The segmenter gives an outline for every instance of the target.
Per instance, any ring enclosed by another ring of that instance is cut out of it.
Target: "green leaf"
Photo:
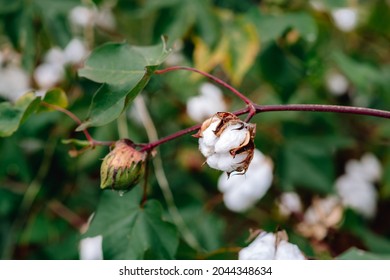
[[[163,41],[162,43],[154,46],[142,47],[133,46],[123,43],[108,43],[94,50],[85,63],[85,66],[79,70],[79,75],[99,83],[104,83],[94,95],[87,120],[76,129],[79,131],[91,126],[102,126],[116,119],[126,107],[147,84],[154,70],[162,63],[169,53]]]
[[[58,106],[62,108],[66,108],[68,105],[68,100],[66,94],[62,89],[58,88],[54,88],[46,92],[46,93],[42,101],[46,103]],[[45,106],[41,105],[39,109],[38,108],[38,112],[50,111],[54,111],[54,109],[49,108]]]
[[[261,41],[263,44],[271,42],[279,38],[290,28],[294,29],[299,32],[300,36],[308,42],[310,43],[315,42],[317,38],[318,32],[316,24],[314,20],[308,13],[302,12],[279,14],[277,15],[265,14],[256,9],[252,9],[248,15],[249,17],[255,25]]]
[[[355,248],[350,248],[345,252],[338,256],[336,259],[341,260],[389,260],[390,258],[390,254],[377,254],[365,251]]]
[[[176,228],[171,224],[162,220],[162,208],[158,201],[152,200],[148,200],[142,209],[140,206],[141,194],[140,188],[135,188],[121,197],[117,192],[103,192],[96,214],[86,235],[90,237],[101,235],[103,236],[103,247],[104,257],[110,259],[173,259],[177,249],[179,242],[178,234]]]
[[[21,97],[13,104],[9,102],[4,102],[0,103],[0,137],[6,137],[12,135],[29,115],[36,111],[40,101],[40,98],[36,97],[34,93],[31,92],[26,94]]]
[[[23,1],[21,0],[7,1],[9,0],[0,0],[0,15],[9,13],[14,12],[20,9],[23,5]]]

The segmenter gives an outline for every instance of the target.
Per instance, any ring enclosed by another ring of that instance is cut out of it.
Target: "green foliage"
[[[98,235],[103,235],[103,250],[105,258],[112,259],[173,259],[177,249],[179,241],[177,231],[173,225],[167,222],[162,219],[162,208],[159,202],[150,199],[144,206],[140,207],[141,193],[140,188],[135,188],[130,192],[121,196],[115,192],[107,192],[103,193],[97,210],[86,236],[92,237]]]

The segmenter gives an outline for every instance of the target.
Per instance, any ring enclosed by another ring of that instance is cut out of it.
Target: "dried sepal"
[[[115,146],[112,150],[103,160],[101,167],[101,189],[106,189],[108,188],[116,190],[128,190],[135,186],[140,180],[144,174],[145,168],[146,153],[136,150],[132,142],[128,139],[121,139],[115,143]]]

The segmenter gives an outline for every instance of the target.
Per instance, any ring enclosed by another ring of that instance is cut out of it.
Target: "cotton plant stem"
[[[129,132],[127,122],[127,117],[125,113],[123,113],[118,117],[117,121],[117,125],[118,133],[120,139],[128,138]]]
[[[38,194],[42,187],[42,182],[46,176],[49,170],[50,166],[54,153],[56,145],[58,139],[52,135],[48,142],[45,146],[43,159],[36,176],[33,180],[28,186],[23,197],[18,209],[17,214],[10,228],[7,240],[6,240],[2,256],[2,259],[12,259],[15,247],[18,241],[18,231],[22,229],[23,225],[27,222],[27,218],[29,217],[29,212]]]
[[[195,237],[192,233],[188,228],[178,210],[175,204],[173,195],[170,188],[169,183],[165,174],[163,167],[162,161],[160,156],[158,152],[153,161],[156,179],[161,189],[169,211],[175,224],[182,235],[185,241],[193,248],[199,251],[203,250]],[[134,102],[142,122],[146,130],[149,140],[154,142],[158,141],[158,136],[157,131],[153,122],[146,107],[143,99],[141,95],[138,95]],[[189,133],[190,131],[186,132]]]

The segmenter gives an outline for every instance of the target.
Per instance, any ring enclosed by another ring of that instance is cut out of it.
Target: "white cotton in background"
[[[48,64],[54,64],[59,66],[63,66],[66,62],[64,51],[58,47],[54,47],[50,49],[46,52],[46,53],[43,61]]]
[[[291,213],[301,213],[302,211],[302,203],[300,198],[298,194],[294,192],[285,192],[281,194],[280,199],[279,206],[279,210],[282,215],[287,216],[291,215]]]
[[[108,30],[115,30],[116,26],[116,22],[115,17],[111,9],[109,8],[102,8],[95,16],[95,24],[98,26]]]
[[[69,14],[69,18],[70,22],[76,26],[83,27],[85,27],[93,23],[94,19],[94,11],[91,9],[87,7],[83,6],[76,6],[71,10]]]
[[[38,66],[35,70],[33,75],[36,83],[42,89],[48,89],[56,85],[60,82],[61,82],[64,77],[64,68],[56,64],[47,63],[43,63]]]
[[[345,76],[337,72],[332,72],[327,75],[326,76],[326,86],[330,93],[336,96],[340,96],[346,93],[348,89],[349,85],[349,82]]]
[[[356,28],[358,21],[358,15],[356,10],[352,8],[344,7],[346,8],[340,8],[336,9],[331,12],[331,15],[335,24],[338,29],[344,32],[348,32],[353,30]]]
[[[316,200],[305,212],[304,217],[304,222],[310,225],[317,224],[321,224],[325,226],[332,226],[335,224],[334,221],[338,222],[338,219],[333,219],[332,216],[334,212],[338,209],[340,202],[338,196],[328,196],[328,197]]]
[[[374,185],[367,181],[363,180],[358,177],[354,177],[348,174],[347,174],[340,177],[336,180],[335,185],[337,193],[340,197],[343,205],[350,208],[354,210],[362,215],[367,218],[371,218],[376,215],[377,203],[377,191]]]
[[[262,232],[252,242],[248,247],[246,247],[239,251],[239,260],[305,260],[306,258],[299,249],[297,245],[290,243],[286,240],[277,240],[277,234],[272,233]]]
[[[68,63],[75,64],[81,63],[85,58],[88,54],[88,50],[85,45],[80,39],[76,38],[73,38],[67,45],[64,50],[65,61]]]
[[[347,161],[345,168],[346,173],[352,177],[363,180],[369,182],[373,182],[377,181],[381,178],[382,174],[382,169],[380,161],[372,154],[366,153],[368,154],[363,155],[360,161],[355,159],[350,159],[352,160]]]
[[[21,67],[10,65],[4,68],[0,68],[0,96],[10,101],[15,101],[24,94],[30,90],[30,84],[29,77],[25,71]]]
[[[262,198],[271,186],[273,178],[273,165],[271,160],[263,155],[259,150],[255,149],[253,158],[246,173],[244,174],[233,174],[228,178],[227,174],[223,172],[218,181],[218,188],[223,194],[223,199],[226,207],[233,212],[243,212],[254,206],[258,200]]]
[[[226,105],[223,99],[222,91],[217,87],[209,83],[203,83],[200,88],[200,95],[192,97],[188,100],[187,105],[187,112],[191,119],[195,121],[199,122],[203,121],[218,112],[226,111]]]
[[[102,244],[103,238],[100,234],[99,236],[86,238],[80,240],[79,247],[79,251],[80,259],[83,260],[103,260],[103,255]]]

